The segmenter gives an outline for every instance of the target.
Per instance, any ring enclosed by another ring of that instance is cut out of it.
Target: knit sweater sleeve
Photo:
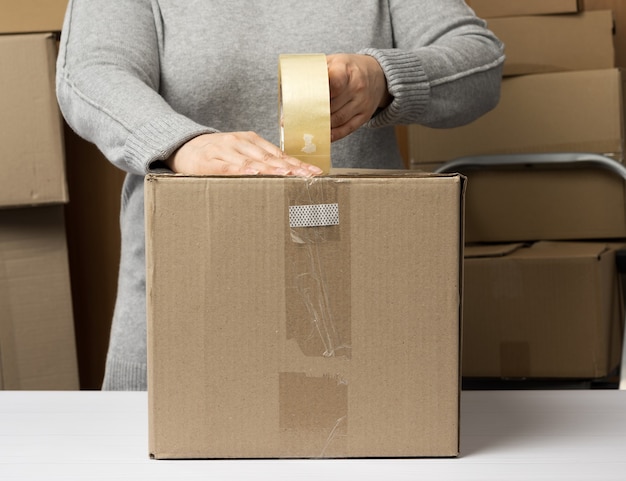
[[[159,38],[153,5],[150,0],[118,0],[105,2],[97,0],[70,0],[66,13],[57,63],[56,89],[60,108],[69,125],[81,136],[97,145],[107,158],[121,169],[141,175],[147,172],[153,162],[165,159],[185,141],[202,133],[215,131],[175,112],[159,94]]]
[[[393,102],[369,121],[368,127],[378,127],[393,124],[405,124],[416,123],[436,128],[455,127],[469,123],[495,107],[499,101],[502,66],[504,60],[503,45],[487,27],[485,21],[476,17],[472,10],[461,0],[437,0],[414,2],[403,0],[389,0],[395,46],[393,49],[366,48],[358,52],[375,57],[383,69]]]

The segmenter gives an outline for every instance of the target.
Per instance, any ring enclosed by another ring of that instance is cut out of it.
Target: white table
[[[462,395],[461,457],[454,459],[362,460],[155,461],[148,458],[147,427],[147,397],[145,393],[84,391],[80,392],[22,392],[0,391],[0,480],[161,480],[205,479],[210,480],[336,480],[487,480],[591,480],[595,481],[626,480],[626,391],[610,390],[584,390],[534,391],[464,391]]]

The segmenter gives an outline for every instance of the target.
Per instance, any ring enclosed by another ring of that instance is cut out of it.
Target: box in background
[[[623,324],[623,307],[616,268],[615,251],[624,245],[593,242],[539,242],[531,245],[520,244],[467,246],[465,250],[465,272],[463,318],[463,376],[469,378],[592,379],[606,377],[619,365]]]
[[[480,17],[486,18],[497,17],[503,17],[523,15],[538,15],[549,14],[574,13],[581,10],[581,0],[466,0],[466,2],[476,13]]]
[[[488,19],[488,27],[504,42],[506,57],[503,70],[504,76],[565,71],[606,69],[615,67],[615,60],[613,26],[613,16],[611,10],[605,10],[576,14],[562,15],[524,16]]]
[[[4,34],[46,32],[54,32],[61,31],[63,19],[68,2],[68,0],[0,0],[0,33]]]
[[[616,66],[622,68],[626,68],[626,3],[622,0],[584,0],[584,11],[605,10],[610,9],[613,14],[615,26],[615,39],[616,61]]]
[[[157,458],[448,457],[458,455],[459,365],[463,176],[409,174],[390,176],[329,176],[312,179],[271,177],[197,177],[149,175],[146,182],[148,298],[148,377],[150,454]]]
[[[10,390],[73,390],[79,387],[70,287],[63,205],[0,210],[0,311],[0,388]]]
[[[522,163],[524,156],[518,165],[496,165],[485,168],[468,167],[455,169],[468,178],[465,202],[465,242],[510,242],[548,240],[570,240],[621,239],[626,238],[626,178],[598,163],[585,162],[585,156],[581,153],[580,162],[567,164],[533,164],[531,154],[526,164]]]
[[[50,34],[0,35],[0,123],[0,167],[2,171],[0,178],[0,207],[61,203],[68,202],[63,145],[63,131],[61,117],[56,98],[54,80],[57,49],[55,37]]]
[[[412,166],[423,163],[444,162],[461,157],[481,155],[520,153],[573,152],[588,152],[602,154],[622,162],[624,145],[624,98],[623,94],[624,74],[618,69],[596,70],[550,73],[503,78],[500,104],[496,108],[470,124],[453,129],[433,129],[414,124],[409,127],[409,147]]]

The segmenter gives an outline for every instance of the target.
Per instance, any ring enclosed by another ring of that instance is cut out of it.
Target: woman
[[[498,103],[504,47],[461,0],[335,0],[256,2],[249,0],[214,1],[210,0],[71,0],[67,8],[57,68],[57,96],[65,119],[78,134],[97,145],[112,163],[127,172],[122,194],[121,226],[122,248],[117,297],[103,389],[146,390],[146,333],[143,201],[143,176],[152,169],[164,167],[187,174],[271,174],[308,176],[320,174],[319,169],[287,156],[278,149],[277,66],[279,53],[326,53],[331,91],[332,161],[335,167],[402,168],[394,131],[395,124],[417,123],[434,127],[451,127],[468,123],[493,108]]]

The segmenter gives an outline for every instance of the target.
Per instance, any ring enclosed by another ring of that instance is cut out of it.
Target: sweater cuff
[[[396,124],[405,123],[410,119],[418,117],[426,110],[430,97],[430,87],[427,76],[416,53],[409,51],[394,49],[384,49],[366,48],[357,53],[372,56],[378,61],[382,68],[387,81],[387,88],[393,99],[389,105],[377,113],[365,126],[372,127],[379,127]]]
[[[152,164],[157,161],[167,159],[176,149],[189,140],[197,136],[207,133],[215,133],[216,130],[201,125],[184,116],[177,114],[171,114],[154,119],[140,126],[127,138],[125,145],[125,151],[128,163],[136,171],[144,174],[149,172]]]
[[[105,374],[101,390],[134,391],[145,391],[147,388],[147,373],[146,364],[118,359],[107,358]]]

